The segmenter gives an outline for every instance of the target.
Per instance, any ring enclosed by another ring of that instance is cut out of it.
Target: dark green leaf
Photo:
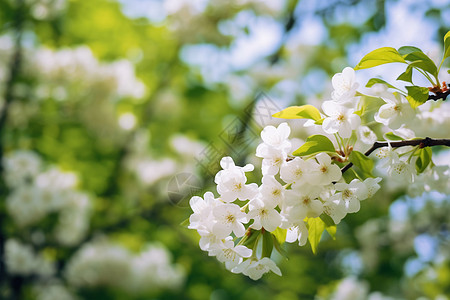
[[[422,50],[416,47],[412,46],[403,46],[398,49],[398,53],[403,56],[404,56],[411,53],[416,52],[422,52]]]
[[[262,237],[263,239],[262,257],[270,257],[273,250],[273,236],[269,231],[265,231]]]
[[[412,52],[412,53],[405,55],[404,58],[407,61],[411,62],[410,66],[421,69],[433,75],[433,76],[437,76],[437,67],[433,61],[425,54],[422,52]]]
[[[306,142],[299,148],[295,151],[293,153],[294,156],[305,156],[315,154],[321,152],[335,152],[335,149],[333,144],[326,136],[320,135],[314,135],[309,137],[308,137]]]

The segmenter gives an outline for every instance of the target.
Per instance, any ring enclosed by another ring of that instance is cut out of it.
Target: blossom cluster
[[[285,238],[286,243],[298,241],[299,245],[305,245],[308,237],[308,219],[320,218],[322,214],[330,216],[336,225],[349,213],[357,212],[360,208],[360,202],[372,196],[379,188],[378,184],[381,178],[354,179],[349,183],[343,182],[340,167],[332,162],[330,155],[323,152],[305,159],[298,157],[288,160],[291,143],[289,139],[290,129],[288,123],[282,123],[278,127],[268,126],[260,133],[263,141],[256,149],[256,156],[262,157],[262,184],[247,183],[246,172],[254,171],[254,166],[250,164],[241,167],[236,165],[231,157],[223,157],[220,163],[222,170],[216,174],[215,181],[219,195],[217,199],[212,192],[206,192],[203,198],[197,196],[191,197],[190,204],[194,212],[191,216],[189,228],[197,230],[201,237],[199,246],[211,256],[216,256],[218,260],[225,263],[226,268],[235,273],[242,273],[256,280],[270,270],[281,276],[281,271],[267,253],[259,255],[258,235],[264,236],[262,239],[273,239],[264,234],[281,229],[286,231]],[[256,236],[256,241],[250,237]]]
[[[321,111],[309,105],[301,107],[291,107],[274,115],[279,118],[292,119],[309,119],[304,124],[305,128],[321,135],[310,136],[302,146],[292,153],[292,142],[289,138],[291,132],[288,123],[281,123],[278,127],[266,126],[261,133],[262,143],[256,147],[256,157],[262,158],[261,169],[262,177],[261,184],[247,183],[246,173],[254,170],[254,165],[236,166],[231,157],[224,157],[220,162],[222,169],[214,176],[219,197],[208,191],[203,198],[195,196],[189,201],[193,212],[189,219],[189,228],[197,230],[200,236],[200,248],[223,263],[232,273],[242,273],[255,280],[271,270],[281,276],[281,271],[271,258],[272,248],[280,251],[280,244],[284,242],[297,242],[302,247],[309,240],[314,251],[316,241],[313,236],[318,222],[324,227],[337,225],[349,213],[360,211],[360,201],[371,198],[380,187],[381,178],[372,176],[374,163],[362,153],[379,140],[380,132],[384,132],[383,138],[387,140],[387,146],[376,149],[375,154],[379,159],[376,165],[380,173],[385,173],[396,180],[411,183],[420,178],[426,179],[431,175],[433,181],[448,183],[448,168],[435,166],[431,162],[431,150],[412,146],[397,148],[391,146],[390,141],[417,137],[413,129],[422,118],[415,118],[416,114],[423,117],[431,106],[414,107],[403,93],[389,92],[386,85],[373,87],[376,96],[368,96],[359,92],[354,69],[348,67],[333,77],[331,99],[323,102]],[[358,170],[344,175],[341,168],[349,163],[357,164]],[[375,111],[368,109],[367,100],[377,96],[378,105]],[[425,189],[430,189],[431,182]]]
[[[121,246],[105,240],[97,240],[92,242],[84,244],[80,250],[71,258],[65,271],[65,276],[71,286],[79,287],[107,286],[116,288],[118,287],[131,293],[139,293],[159,289],[174,289],[180,286],[183,282],[184,278],[184,274],[183,270],[180,266],[172,264],[170,254],[163,246],[156,244],[150,244],[140,253],[134,254],[125,248]]]

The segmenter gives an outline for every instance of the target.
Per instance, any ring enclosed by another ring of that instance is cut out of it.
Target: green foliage
[[[424,147],[426,148],[419,149],[416,153],[416,154],[418,157],[416,161],[416,169],[418,173],[419,174],[423,172],[431,162],[432,156],[432,151],[430,147]]]
[[[389,133],[385,133],[384,136],[386,140],[395,141],[399,141],[404,139],[402,138],[401,137],[396,135],[392,132],[387,132]]]
[[[294,157],[295,156],[307,156],[316,154],[320,152],[335,152],[335,149],[333,144],[326,136],[320,135],[314,135],[309,137],[308,137],[305,143],[299,148],[293,152]]]
[[[368,177],[373,177],[372,172],[374,167],[374,163],[370,158],[366,156],[363,153],[353,150],[349,157],[350,162],[351,162],[362,171],[363,176],[367,178]]]
[[[386,82],[386,81],[379,78],[372,78],[367,82],[366,87],[371,87],[375,84],[383,84],[390,88],[391,88],[395,89],[396,88],[392,85]]]
[[[320,241],[322,235],[326,227],[326,225],[324,221],[319,217],[315,218],[308,218],[307,221],[308,235],[308,239],[310,243],[313,254],[317,254],[318,245]]]
[[[444,60],[450,56],[450,31],[449,31],[445,34],[444,39],[444,51],[443,60]]]

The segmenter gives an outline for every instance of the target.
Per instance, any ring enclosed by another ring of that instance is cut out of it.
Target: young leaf
[[[450,31],[448,31],[444,37],[444,53],[443,60],[450,56]]]
[[[406,71],[399,75],[396,80],[400,80],[412,83],[412,67],[413,66],[409,65],[406,70]]]
[[[325,229],[332,238],[334,240],[336,239],[336,235],[337,227],[332,218],[329,216],[325,214],[323,214],[319,216],[325,224]]]
[[[373,177],[372,173],[374,166],[374,162],[369,158],[362,153],[358,151],[352,151],[352,152],[349,157],[350,162],[351,162],[365,173],[371,177]]]
[[[304,105],[302,106],[292,106],[285,109],[279,112],[274,114],[273,117],[277,118],[290,119],[312,119],[316,121],[320,120],[322,118],[318,109],[311,105]]]
[[[274,231],[272,233],[278,242],[279,244],[283,244],[285,242],[287,233],[287,229],[284,229],[277,227],[278,228]]]
[[[316,218],[309,218],[307,219],[308,231],[308,239],[310,243],[312,250],[313,254],[317,254],[317,250],[322,234],[325,229],[326,226],[322,219],[318,217]]]
[[[383,80],[378,78],[372,78],[367,82],[366,87],[372,87],[373,85],[378,83],[383,84],[390,88],[394,88],[395,90],[395,87]]]
[[[389,133],[384,134],[384,137],[385,139],[391,141],[402,140],[404,139],[396,135],[392,132],[387,132]]]
[[[430,163],[431,161],[432,156],[432,152],[431,148],[427,147],[420,149],[418,154],[418,158],[416,161],[416,169],[418,173],[422,173]]]
[[[429,96],[429,92],[428,88],[424,87],[414,86],[406,86],[406,88],[408,92],[407,100],[408,100],[412,108],[415,108],[419,106],[427,101]]]
[[[371,52],[364,56],[354,69],[357,70],[369,68],[384,64],[398,62],[403,63],[407,63],[400,54],[399,54],[397,50],[391,47],[384,47],[375,50]]]
[[[293,152],[294,157],[295,156],[305,156],[315,154],[321,152],[335,152],[335,149],[333,143],[326,137],[322,135],[314,135],[309,137],[308,137],[305,143],[299,148]]]

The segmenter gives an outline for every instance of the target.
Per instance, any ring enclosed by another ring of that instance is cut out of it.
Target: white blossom
[[[257,230],[261,229],[262,227],[266,230],[271,232],[275,230],[281,223],[281,217],[279,213],[275,209],[275,205],[271,202],[265,202],[260,199],[256,199],[251,201],[249,207],[248,218],[255,220],[251,227]]]
[[[244,172],[252,171],[254,169],[254,165],[248,164],[243,167],[235,166],[233,159],[230,157],[223,157],[220,163],[223,169],[216,174],[215,178],[215,182],[217,185],[217,190],[220,195],[222,200],[226,202],[232,202],[237,199],[242,200],[250,200],[255,197],[258,191],[258,187],[255,183],[250,184],[246,184],[247,179]]]
[[[252,250],[242,245],[234,245],[234,243],[231,239],[227,239],[212,246],[209,252],[209,256],[215,256],[221,262],[225,263],[227,269],[231,270],[244,260],[242,258],[249,258],[252,254]]]
[[[319,162],[317,163],[312,160],[311,167],[311,171],[307,178],[310,184],[317,185],[326,185],[339,180],[342,176],[340,168],[336,165],[331,163],[331,159],[329,155],[323,152],[316,155],[315,159]]]
[[[358,138],[361,142],[365,144],[370,145],[374,144],[377,140],[377,136],[376,135],[369,127],[365,126],[359,126],[357,130]]]
[[[311,169],[311,164],[310,160],[305,161],[299,157],[295,157],[294,159],[287,162],[281,166],[280,171],[280,177],[284,182],[289,183],[295,183],[298,185],[302,185],[307,183],[307,177]]]
[[[218,205],[213,208],[213,215],[215,218],[215,223],[212,228],[212,232],[219,238],[224,238],[232,232],[238,237],[244,236],[245,232],[245,228],[243,224],[248,222],[246,213],[242,212],[239,206],[235,204],[229,203]]]
[[[343,69],[342,73],[335,74],[332,78],[332,85],[334,89],[332,93],[333,100],[344,103],[351,101],[355,97],[356,91],[359,85],[355,80],[355,70],[349,67]]]
[[[281,277],[281,271],[277,265],[268,257],[263,258],[258,260],[254,259],[248,259],[244,261],[240,264],[231,270],[234,273],[242,273],[247,276],[254,280],[259,280],[266,272],[267,274],[270,270]]]
[[[262,184],[259,189],[260,189],[260,194],[263,199],[264,202],[270,202],[275,205],[273,206],[281,205],[284,201],[284,197],[285,191],[283,187],[274,177],[275,176],[267,175],[262,177]]]
[[[392,129],[396,129],[400,128],[404,124],[409,124],[413,120],[415,115],[414,110],[410,105],[406,98],[403,95],[399,94],[394,95],[390,93],[391,97],[386,97],[380,98],[387,103],[382,105],[379,110],[374,116],[374,120],[385,125]]]
[[[325,132],[329,134],[337,133],[343,138],[349,138],[351,135],[353,130],[357,129],[361,122],[360,117],[354,113],[354,109],[350,109],[333,101],[325,101],[322,105],[322,109],[327,116],[323,121],[322,127]]]

